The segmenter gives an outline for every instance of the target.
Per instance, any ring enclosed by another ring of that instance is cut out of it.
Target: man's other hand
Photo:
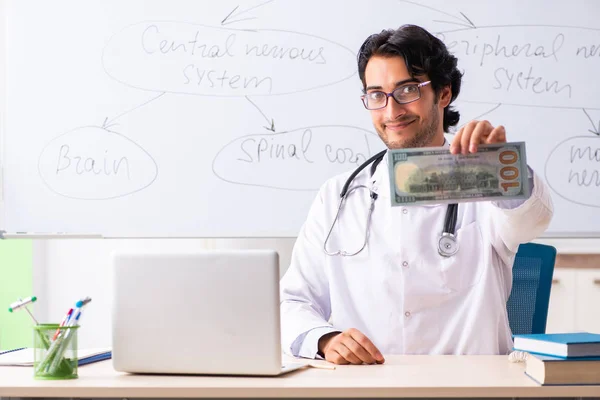
[[[501,125],[494,128],[487,120],[479,121],[473,120],[462,127],[453,138],[450,148],[450,152],[453,154],[457,154],[461,153],[465,155],[469,153],[476,153],[480,144],[506,143],[506,135],[505,128]]]
[[[353,364],[357,365],[365,363],[368,364],[381,364],[385,361],[383,356],[373,343],[365,335],[355,328],[352,328],[340,333],[336,332],[327,334],[320,338],[318,344],[318,349],[324,356],[327,361],[337,364]]]

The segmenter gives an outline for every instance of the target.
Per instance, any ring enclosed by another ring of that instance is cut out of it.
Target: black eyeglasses
[[[430,81],[419,83],[415,83],[403,85],[398,87],[389,93],[382,91],[371,91],[361,96],[361,98],[365,107],[370,110],[375,110],[384,108],[387,106],[389,97],[393,97],[398,104],[406,104],[418,100],[421,96],[420,88],[431,83]]]

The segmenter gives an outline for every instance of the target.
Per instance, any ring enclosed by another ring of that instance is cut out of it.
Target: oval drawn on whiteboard
[[[123,197],[147,188],[156,180],[158,173],[158,166],[148,152],[130,139],[118,133],[95,126],[77,128],[59,136],[46,145],[40,155],[38,162],[39,175],[47,187],[55,193],[65,197],[84,200],[105,200]]]
[[[254,31],[169,21],[150,21],[131,25],[112,36],[103,50],[102,61],[105,72],[113,79],[127,86],[138,89],[170,93],[215,96],[277,95],[296,93],[333,85],[353,77],[356,73],[356,56],[354,52],[340,44],[324,38],[300,32],[261,29]]]
[[[220,179],[228,183],[295,191],[315,191],[328,179],[338,174],[353,170],[372,156],[382,144],[378,136],[370,131],[352,126],[331,125],[306,127],[280,133],[247,135],[236,139],[227,144],[218,152],[213,161],[213,173]]]
[[[545,177],[548,184],[553,191],[566,200],[576,204],[592,207],[600,207],[600,136],[576,136],[563,141],[552,150],[545,164]]]
[[[588,78],[595,72],[595,63],[599,56],[600,28],[570,26],[530,25],[500,25],[482,26],[472,29],[455,29],[437,34],[440,39],[444,41],[449,51],[458,58],[461,70],[467,70],[470,79],[463,82],[459,99],[464,102],[559,108],[578,108],[597,109],[597,103],[590,94],[600,92],[600,80]]]

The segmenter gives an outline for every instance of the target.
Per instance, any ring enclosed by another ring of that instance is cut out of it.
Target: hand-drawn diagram
[[[499,106],[532,107],[568,110],[580,118],[588,118],[592,125],[588,136],[576,136],[557,144],[547,159],[544,170],[545,179],[555,193],[572,203],[593,207],[600,207],[600,138],[600,126],[596,125],[589,113],[600,110],[600,100],[590,105],[591,93],[600,92],[600,81],[589,79],[588,75],[579,73],[577,67],[586,63],[597,62],[600,58],[600,29],[565,26],[543,25],[510,25],[476,26],[470,26],[438,33],[439,36],[459,59],[463,67],[471,74],[477,74],[479,84],[461,93],[461,101],[468,103],[491,104],[496,110]],[[565,132],[565,136],[571,136],[577,132]]]
[[[327,178],[323,165],[361,165],[373,154],[369,141],[373,134],[360,128],[349,126],[314,126],[281,133],[250,135],[239,138],[225,146],[217,155],[213,163],[213,170],[216,176],[227,182],[280,189],[315,191],[316,177],[321,177],[321,183]],[[289,174],[275,175],[269,172],[280,167],[283,161],[290,169]],[[302,169],[303,174],[295,174],[292,170],[295,166]],[[238,168],[232,169],[230,163],[234,163]]]
[[[47,165],[53,165],[56,169],[40,168],[39,173],[45,183],[53,192],[69,198],[88,200],[102,200],[120,197],[142,190],[152,184],[157,176],[158,168],[154,159],[141,147],[126,137],[104,127],[89,126],[75,129],[60,136],[45,146],[40,156],[38,166]],[[77,185],[72,184],[73,180],[64,180],[59,178],[65,175],[82,178],[77,180]],[[98,191],[99,186],[102,190]]]
[[[360,127],[324,124],[278,131],[275,117],[265,115],[259,105],[265,97],[278,96],[277,101],[285,101],[289,96],[339,84],[356,77],[356,51],[326,38],[299,32],[260,28],[238,28],[240,23],[253,21],[252,11],[276,1],[269,0],[244,8],[236,7],[216,26],[174,21],[145,21],[126,26],[108,40],[102,54],[103,68],[109,77],[133,89],[157,93],[149,101],[101,125],[76,128],[50,142],[39,157],[39,173],[46,185],[62,196],[83,199],[109,199],[127,195],[148,187],[158,176],[159,166],[150,154],[112,126],[116,119],[162,97],[176,95],[243,98],[264,117],[265,125],[238,134],[236,139],[224,141],[212,164],[213,173],[218,178],[231,184],[258,186],[282,190],[316,190],[326,178],[338,172],[354,168],[372,155],[372,143],[377,142],[377,135]],[[573,118],[587,118],[593,125],[589,132],[564,132],[570,138],[558,144],[549,156],[544,173],[550,187],[569,202],[600,208],[600,128],[594,119],[600,108],[600,100],[590,105],[591,93],[600,93],[600,81],[578,73],[578,66],[599,62],[600,56],[600,29],[572,26],[540,25],[484,25],[472,20],[462,12],[437,9],[416,1],[397,0],[398,7],[431,13],[431,21],[439,27],[435,33],[458,58],[470,84],[464,85],[458,101],[467,104],[489,105],[482,117],[502,107],[541,107],[573,113]],[[77,179],[88,175],[97,177],[93,185]],[[289,171],[296,179],[282,179],[281,170]],[[303,174],[292,174],[301,169]]]

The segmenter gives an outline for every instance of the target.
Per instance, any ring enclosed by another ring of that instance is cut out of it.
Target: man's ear
[[[442,88],[439,94],[439,102],[442,107],[442,108],[446,108],[450,103],[452,95],[451,87],[449,85]]]

